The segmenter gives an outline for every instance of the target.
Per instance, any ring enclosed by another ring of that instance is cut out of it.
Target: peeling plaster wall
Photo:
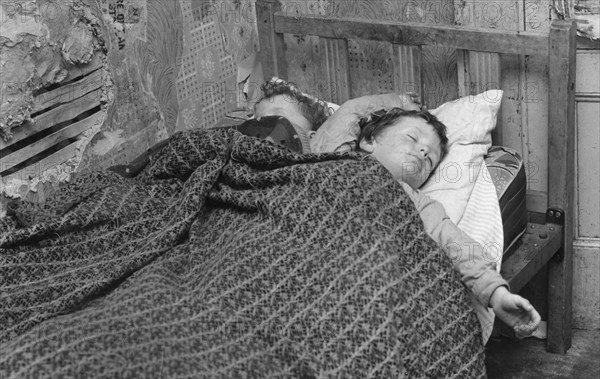
[[[4,141],[2,156],[6,156],[13,152],[12,148],[4,148],[10,146],[13,132],[32,128],[32,111],[36,103],[44,102],[45,94],[68,83],[84,73],[85,69],[94,61],[101,67],[104,59],[104,44],[98,30],[99,16],[82,1],[72,0],[3,0],[0,4],[0,137]],[[24,196],[30,191],[36,191],[39,181],[49,181],[55,184],[68,179],[77,168],[86,146],[93,136],[100,128],[102,117],[97,117],[98,122],[80,134],[73,154],[62,165],[41,168],[34,165],[23,170],[23,174],[6,179],[3,175],[1,193],[10,196]],[[109,71],[105,71],[102,77],[102,101],[104,117],[111,98],[110,89],[111,83]],[[61,103],[70,102],[69,96],[62,96]],[[52,106],[61,106],[60,102]],[[3,161],[3,165],[11,163]]]
[[[104,17],[104,33],[107,37],[108,64],[115,81],[115,101],[101,130],[91,143],[80,166],[81,171],[128,162],[159,141],[180,130],[211,127],[229,111],[236,109],[238,104],[237,64],[258,49],[253,1],[242,0],[105,0],[99,0]]]
[[[88,171],[130,161],[158,141],[166,138],[172,133],[178,110],[177,100],[174,95],[175,82],[182,51],[181,24],[181,13],[178,1],[168,0],[99,0],[97,4],[102,15],[102,30],[105,37],[107,49],[107,65],[113,78],[115,98],[100,132],[94,138],[86,151],[78,171]]]
[[[30,121],[34,95],[69,81],[69,71],[100,55],[105,72],[103,76],[105,97],[103,110],[106,114],[93,133],[86,133],[78,156],[56,170],[62,173],[51,178],[54,182],[68,180],[74,171],[83,172],[128,162],[153,145],[179,130],[210,127],[229,111],[238,107],[237,64],[258,49],[253,0],[2,0],[2,22],[0,26],[2,101],[0,105],[0,135],[9,138],[11,129]],[[28,174],[25,188],[20,181],[7,190],[7,184],[2,189],[5,193],[25,195],[28,190],[35,190],[42,175]],[[90,22],[78,22],[86,16],[94,19],[93,31]]]
[[[68,1],[54,2],[47,0],[34,0],[30,1],[20,0],[8,1],[4,0],[1,4],[0,49],[0,81],[2,92],[0,107],[0,135],[6,139],[10,136],[10,128],[17,126],[30,119],[29,111],[33,100],[33,94],[52,85],[60,83],[66,78],[72,65],[87,64],[97,51],[101,50],[100,42],[95,38],[93,28],[85,18],[85,11],[82,4]]]
[[[33,101],[33,91],[48,85],[62,81],[66,77],[67,71],[61,67],[61,60],[60,51],[56,47],[59,42],[53,43],[49,26],[43,22],[44,17],[40,11],[40,4],[35,1],[1,2],[0,47],[0,77],[2,93],[0,104],[0,137],[7,139],[11,136],[10,128],[20,125],[30,118],[30,111]]]

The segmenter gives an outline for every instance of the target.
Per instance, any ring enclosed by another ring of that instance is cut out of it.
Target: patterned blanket
[[[0,378],[81,377],[132,378],[316,378],[485,377],[484,356],[479,327],[464,290],[446,257],[424,233],[422,223],[409,198],[374,159],[354,154],[304,155],[231,131],[178,133],[135,178],[125,178],[109,170],[80,176],[42,206],[22,202],[0,221]]]

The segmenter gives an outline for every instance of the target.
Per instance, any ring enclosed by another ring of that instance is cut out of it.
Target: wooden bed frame
[[[324,74],[331,96],[326,100],[341,103],[348,99],[351,87],[348,69],[348,39],[384,41],[393,44],[394,86],[397,92],[403,92],[403,84],[414,83],[413,88],[423,88],[420,67],[420,48],[424,45],[448,47],[458,49],[458,57],[466,63],[464,72],[459,73],[459,82],[469,82],[469,62],[480,53],[513,54],[546,56],[548,60],[548,202],[550,206],[545,215],[531,212],[528,227],[517,248],[505,254],[501,273],[507,279],[513,292],[517,292],[544,267],[548,266],[548,330],[547,351],[565,354],[571,345],[572,285],[572,258],[574,210],[574,122],[575,100],[574,96],[576,31],[574,21],[553,20],[548,33],[521,32],[411,23],[369,20],[356,18],[340,18],[293,15],[286,15],[279,0],[256,0],[256,9],[261,61],[266,80],[272,76],[288,78],[284,34],[307,35],[318,36],[322,61],[319,70]],[[477,72],[479,82],[499,82],[500,68],[487,73]],[[501,145],[500,135],[495,135],[495,145]]]

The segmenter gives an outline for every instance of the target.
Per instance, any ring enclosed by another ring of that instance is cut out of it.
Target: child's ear
[[[370,154],[373,152],[374,148],[374,139],[369,140],[365,139],[362,139],[359,143],[359,145],[360,149]]]

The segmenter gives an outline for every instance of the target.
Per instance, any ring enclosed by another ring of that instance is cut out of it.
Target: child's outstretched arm
[[[541,319],[539,314],[530,303],[529,301],[518,295],[510,293],[507,287],[501,286],[494,291],[490,299],[490,305],[493,309],[497,317],[508,325],[512,327],[518,337],[523,338],[531,335],[539,326]]]
[[[475,296],[481,304],[486,305],[490,303],[491,296],[497,288],[504,286],[509,287],[507,283],[496,270],[496,262],[486,258],[483,253],[483,247],[460,229],[447,215],[442,204],[430,198],[421,192],[413,190],[408,184],[401,183],[407,193],[411,198],[420,214],[426,232],[433,240],[437,242],[449,258],[453,267],[459,274],[463,283]]]
[[[451,260],[454,268],[461,276],[461,280],[475,295],[482,304],[492,307],[497,317],[514,329],[518,337],[525,337],[531,335],[538,327],[541,320],[540,315],[526,299],[509,291],[508,284],[495,269],[495,262],[485,259],[480,245],[473,240],[449,219],[442,205],[438,202],[402,183],[405,190],[410,196],[421,215],[426,231],[444,250]]]

